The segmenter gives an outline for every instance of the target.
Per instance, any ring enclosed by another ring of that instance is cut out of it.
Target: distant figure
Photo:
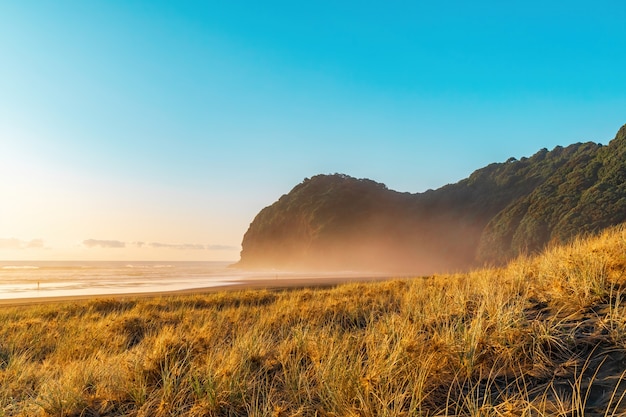
[[[37,289],[39,292],[40,288],[40,281],[38,281],[37,284]]]

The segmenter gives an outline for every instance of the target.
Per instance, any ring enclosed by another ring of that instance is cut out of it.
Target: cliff
[[[245,268],[382,270],[425,274],[465,269],[486,263],[500,264],[521,253],[532,253],[540,250],[551,242],[564,242],[581,233],[592,233],[626,220],[626,124],[606,147],[590,142],[541,150],[531,157],[491,164],[476,171],[460,182],[422,193],[399,193],[371,180],[354,178],[344,175],[318,175],[304,181],[256,216],[243,238],[240,266]]]

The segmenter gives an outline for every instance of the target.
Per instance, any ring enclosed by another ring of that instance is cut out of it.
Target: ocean
[[[249,272],[228,268],[229,262],[134,262],[120,261],[116,262],[78,261],[0,261],[0,299],[8,299],[77,296],[172,291],[219,286],[238,283],[244,280],[272,277],[277,274],[269,272]]]

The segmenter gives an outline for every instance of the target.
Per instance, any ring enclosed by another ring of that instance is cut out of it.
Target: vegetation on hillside
[[[287,195],[282,196],[275,204],[262,210],[257,216],[244,238],[241,266],[264,266],[320,268],[340,268],[345,265],[360,264],[369,267],[369,262],[384,258],[388,262],[393,261],[402,263],[401,257],[394,257],[384,244],[388,242],[389,248],[398,246],[392,240],[402,238],[403,232],[398,221],[407,217],[405,212],[412,196],[388,190],[384,185],[365,179],[358,180],[345,175],[336,174],[331,176],[321,175],[306,180]]]
[[[522,253],[536,253],[552,242],[564,243],[580,233],[595,232],[626,221],[626,125],[607,146],[589,142],[539,151],[533,157],[493,164],[478,170],[462,181],[420,194],[398,193],[370,180],[357,179],[344,175],[319,175],[305,181],[258,214],[243,238],[240,266],[245,267],[377,269],[426,273],[460,270],[485,263],[502,264]]]
[[[517,259],[504,268],[480,270],[471,273],[364,284],[349,284],[330,289],[305,289],[289,291],[251,291],[143,299],[108,299],[0,309],[0,416],[293,416],[433,416],[437,415],[488,416],[518,415],[612,416],[626,413],[626,230],[619,227],[587,240],[578,239],[565,246],[553,246],[537,257]]]
[[[580,233],[595,232],[604,228],[626,221],[626,126],[623,126],[608,147],[589,143],[562,148],[558,147],[550,153],[546,153],[546,160],[555,167],[552,174],[529,194],[511,204],[492,219],[482,236],[480,255],[484,258],[495,261],[501,258],[507,259],[525,251],[535,251],[542,248],[547,242],[564,242]]]

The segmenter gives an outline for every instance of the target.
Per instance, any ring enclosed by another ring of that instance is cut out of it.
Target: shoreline
[[[104,299],[151,298],[168,297],[225,292],[253,290],[266,290],[275,291],[305,288],[321,288],[350,283],[361,283],[383,281],[403,277],[397,277],[389,275],[373,275],[356,277],[338,276],[321,276],[278,278],[271,278],[240,280],[229,284],[167,291],[139,292],[104,294],[82,295],[50,296],[20,298],[0,299],[0,306],[26,306],[30,305]]]

